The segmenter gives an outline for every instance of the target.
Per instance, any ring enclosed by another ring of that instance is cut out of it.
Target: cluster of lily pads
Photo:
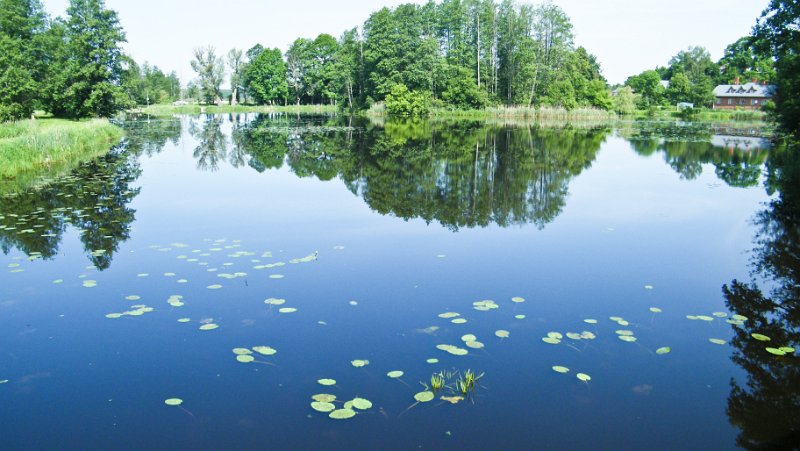
[[[366,411],[373,407],[373,403],[368,399],[360,397],[356,397],[343,403],[340,409],[334,403],[338,402],[336,396],[331,394],[315,394],[310,398],[314,401],[309,404],[316,412],[327,413],[329,418],[339,420],[349,419],[355,417],[358,411]]]
[[[131,309],[121,313],[110,313],[105,315],[105,317],[111,319],[115,319],[120,318],[124,316],[140,316],[146,313],[154,312],[154,308],[141,304],[131,306]]]
[[[280,298],[269,298],[264,301],[265,304],[272,306],[280,306],[285,304],[287,300]],[[291,307],[280,307],[278,310],[279,313],[293,313],[297,311],[297,308]]]
[[[271,356],[276,354],[277,350],[269,346],[255,346],[249,349],[247,348],[233,348],[232,351],[236,356],[236,360],[241,363],[250,363],[255,361],[254,352],[266,356]]]

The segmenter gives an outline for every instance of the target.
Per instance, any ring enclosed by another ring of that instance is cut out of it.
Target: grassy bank
[[[168,105],[155,105],[133,109],[131,112],[155,115],[188,114],[200,114],[204,112],[211,114],[246,113],[252,112],[257,113],[274,113],[279,112],[297,114],[331,114],[337,112],[337,107],[330,105],[299,105],[279,106],[257,105],[223,105],[219,106],[213,105],[183,105],[179,106],[166,104]]]
[[[491,119],[511,119],[533,121],[605,121],[617,119],[617,114],[603,110],[591,108],[586,108],[569,110],[562,108],[543,107],[539,108],[520,106],[498,107],[488,107],[484,109],[472,110],[435,109],[431,110],[431,116],[437,118]]]
[[[68,171],[82,162],[104,154],[114,145],[119,142],[123,134],[122,130],[105,120],[72,121],[56,119],[39,119],[0,124],[0,193],[22,190],[34,184],[41,179],[53,177]]]

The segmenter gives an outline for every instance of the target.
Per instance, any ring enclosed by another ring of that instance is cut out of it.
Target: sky
[[[190,65],[193,48],[212,45],[222,54],[233,48],[246,50],[258,43],[268,47],[278,47],[284,52],[297,37],[313,38],[318,34],[327,33],[338,37],[343,31],[363,24],[370,14],[384,6],[392,7],[404,3],[425,3],[426,0],[241,0],[196,0],[188,1],[166,0],[106,0],[106,6],[118,12],[121,23],[127,34],[126,50],[139,63],[147,61],[166,72],[175,71],[184,84],[195,77]],[[713,59],[718,60],[728,44],[749,33],[757,18],[768,4],[767,0],[553,0],[554,4],[562,8],[572,20],[575,43],[598,57],[605,76],[610,83],[622,83],[629,76],[667,64],[671,57],[690,46],[702,46],[708,49]],[[43,0],[45,7],[52,16],[63,16],[69,0]]]

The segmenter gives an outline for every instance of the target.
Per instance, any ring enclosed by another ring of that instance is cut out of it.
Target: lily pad
[[[649,310],[650,311],[654,313],[661,313],[662,311],[662,309],[655,307],[650,307]]]
[[[483,343],[476,340],[477,341],[474,341],[466,342],[465,345],[470,348],[476,349],[480,349],[484,347],[484,345]]]
[[[351,361],[351,365],[358,368],[361,367],[367,366],[369,363],[369,361],[367,360],[363,360],[357,359]]]
[[[246,348],[233,348],[232,351],[234,354],[239,355],[248,355],[252,354],[252,351]]]
[[[414,399],[419,402],[428,402],[434,399],[434,393],[429,391],[424,391],[418,393],[414,395]]]
[[[671,348],[669,347],[660,347],[654,352],[659,355],[667,354],[667,353],[671,352]]]
[[[119,318],[123,316],[121,313],[110,313],[105,315],[106,318],[113,319]]]
[[[182,404],[184,400],[177,398],[169,398],[164,401],[165,404],[171,406],[178,406]]]
[[[795,348],[788,346],[783,347],[777,348],[787,354],[796,352],[795,351]]]
[[[332,386],[336,384],[336,381],[333,379],[320,379],[317,381],[320,385],[327,386]]]
[[[525,302],[525,299],[521,297],[516,296],[511,298],[512,302],[519,303]]]
[[[273,355],[277,353],[277,350],[268,346],[255,346],[251,349],[256,352],[260,354],[268,356]]]
[[[569,368],[562,366],[552,366],[552,368],[555,372],[562,373],[566,373],[570,371]]]
[[[578,379],[584,382],[587,382],[592,379],[591,378],[588,374],[582,373],[577,373],[576,376]]]
[[[467,323],[467,320],[464,318],[456,318],[451,320],[451,323],[456,324],[462,324]]]
[[[592,324],[596,324],[599,322],[595,319],[585,319],[583,320],[585,323]]]
[[[438,315],[441,318],[445,319],[454,318],[460,316],[460,314],[455,312],[446,312]]]
[[[344,420],[342,419],[347,419],[351,418],[356,415],[355,411],[351,409],[338,409],[330,412],[329,417],[333,419]]]
[[[433,364],[435,364],[439,362],[440,361],[436,358],[428,358],[430,359],[426,359],[426,363]]]
[[[283,308],[281,308],[277,311],[280,313],[293,313],[297,311],[297,308],[285,307]]]
[[[637,338],[633,336],[622,335],[617,337],[619,338],[619,339],[626,342],[633,342],[637,341]]]
[[[372,407],[373,403],[372,402],[368,400],[363,398],[357,397],[352,400],[352,405],[357,409],[362,410],[366,410]]]
[[[562,341],[560,340],[555,338],[549,337],[543,337],[542,340],[543,341],[546,343],[551,344],[558,344]]]
[[[323,402],[315,401],[310,404],[313,409],[319,412],[326,413],[327,413],[331,412],[335,410],[335,405],[328,402]]]
[[[181,318],[177,320],[177,321],[181,323],[186,323],[191,321],[191,319],[189,318]]]
[[[217,329],[219,326],[219,325],[212,323],[208,323],[210,324],[204,324],[198,328],[201,330],[206,331]]]
[[[783,356],[787,353],[778,348],[770,347],[766,347],[765,350],[770,353],[774,355],[781,356]]]
[[[312,399],[318,402],[325,403],[332,403],[335,399],[336,401],[336,396],[331,394],[316,394],[312,396]]]
[[[477,339],[477,337],[473,334],[466,334],[461,337],[461,340],[465,342],[466,343],[472,341],[476,341]]]
[[[399,370],[394,370],[396,371],[391,371],[387,373],[387,376],[391,378],[398,378],[402,376],[403,376],[404,372]]]
[[[255,360],[253,356],[251,355],[236,355],[236,360],[242,363],[249,363],[254,361]]]
[[[519,315],[515,315],[515,319],[525,319],[526,317],[526,315],[522,314],[517,314]]]
[[[724,340],[716,338],[710,338],[709,341],[710,342],[714,344],[723,345],[727,344],[728,343]]]
[[[772,340],[767,336],[762,334],[756,333],[752,333],[751,336],[755,339],[761,341],[768,341]]]
[[[496,336],[500,338],[508,338],[510,334],[510,332],[506,330],[497,330],[495,333]]]
[[[211,289],[213,290],[217,289],[221,289],[223,286],[219,284],[215,284],[207,286],[207,289]]]

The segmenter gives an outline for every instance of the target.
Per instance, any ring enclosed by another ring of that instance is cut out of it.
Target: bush
[[[396,84],[392,86],[389,94],[386,98],[385,103],[388,114],[396,116],[412,117],[413,116],[428,116],[430,109],[430,98],[428,94],[416,91],[409,91],[405,85],[401,84]]]

